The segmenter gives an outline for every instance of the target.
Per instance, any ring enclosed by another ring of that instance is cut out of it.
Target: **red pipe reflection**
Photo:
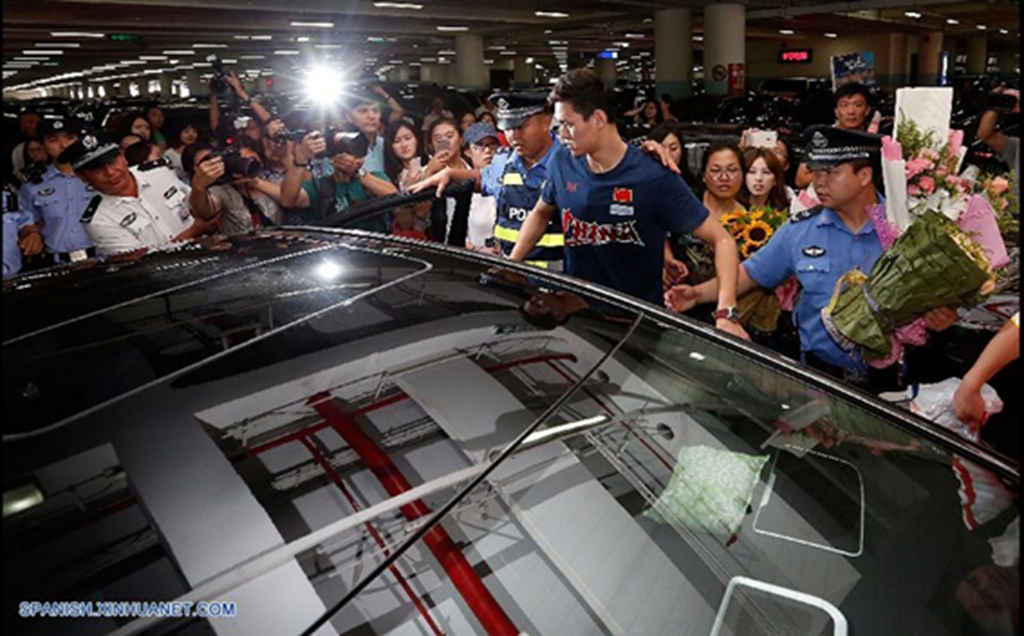
[[[425,535],[423,540],[444,569],[478,620],[490,636],[516,636],[520,633],[477,575],[470,564],[443,527],[438,525]],[[387,455],[361,429],[351,416],[343,411],[327,393],[320,393],[309,398],[308,402],[360,457],[366,466],[373,472],[390,496],[397,496],[413,488]],[[432,512],[420,499],[399,508],[408,521],[413,521],[428,515]]]

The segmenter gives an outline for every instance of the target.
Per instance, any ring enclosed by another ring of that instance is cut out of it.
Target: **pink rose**
[[[934,150],[929,148],[926,148],[921,151],[921,157],[929,160],[933,162],[939,160],[940,156],[939,153]]]
[[[931,170],[935,165],[930,161],[921,157],[915,157],[915,158],[906,163],[906,175],[909,180],[927,170]]]
[[[949,171],[946,167],[942,166],[936,169],[935,174],[935,178],[944,178],[948,175]]]
[[[948,145],[949,143],[949,151],[952,156],[957,156],[961,149],[964,136],[964,131],[962,130],[951,129],[949,132]]]
[[[911,196],[919,196],[923,193],[921,189],[917,184],[909,184],[907,187],[907,194]]]
[[[1008,190],[1009,184],[1008,180],[1002,177],[994,177],[988,185],[988,191],[991,197],[996,197],[1002,195]]]
[[[929,195],[933,193],[935,189],[935,181],[932,177],[928,176],[923,176],[918,180],[918,184],[925,194]]]

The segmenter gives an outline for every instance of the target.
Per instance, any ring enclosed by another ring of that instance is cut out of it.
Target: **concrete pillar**
[[[922,86],[933,86],[938,85],[941,68],[941,55],[943,43],[943,31],[933,31],[919,35],[918,52],[918,83]]]
[[[656,11],[654,19],[654,37],[656,73],[655,81],[657,95],[669,94],[677,98],[691,94],[691,74],[693,63],[692,38],[692,17],[690,8],[681,8]]]
[[[397,68],[397,81],[402,82],[408,82],[412,81],[411,67],[403,64]]]
[[[168,72],[164,72],[159,76],[160,86],[160,96],[164,99],[169,99],[172,93],[171,89],[173,76]]]
[[[727,4],[708,4],[704,9],[704,60],[705,88],[707,93],[713,95],[724,95],[728,93],[730,71],[736,72],[736,64],[741,72],[745,64],[745,7],[740,4]]]
[[[190,95],[205,94],[207,91],[207,87],[202,84],[199,70],[189,70],[186,75],[186,79],[189,89]]]
[[[595,71],[597,75],[603,82],[606,88],[613,88],[617,80],[617,73],[616,60],[610,59],[597,59],[595,62]]]
[[[516,57],[514,64],[514,86],[519,87],[528,88],[533,86],[536,82],[536,70],[533,63],[527,63],[527,58],[523,57]]]
[[[967,41],[967,58],[966,69],[969,74],[983,74],[986,72],[988,55],[987,42],[987,37],[984,33],[971,36]]]
[[[884,86],[895,88],[906,86],[908,82],[907,34],[904,32],[894,32],[889,34],[889,71],[888,78],[883,79],[882,84]]]
[[[489,74],[483,63],[484,53],[483,39],[480,35],[466,34],[456,35],[455,42],[456,57],[454,66],[455,72],[454,83],[460,87],[474,89],[489,89]]]
[[[423,63],[420,67],[420,79],[422,82],[443,84],[444,82],[441,76],[442,72],[442,68],[439,64],[431,63]]]

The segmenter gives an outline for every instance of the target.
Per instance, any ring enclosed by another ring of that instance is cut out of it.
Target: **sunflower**
[[[731,212],[724,214],[720,217],[720,221],[724,226],[728,227],[736,221],[741,219],[742,215],[737,212]]]
[[[754,220],[747,226],[743,237],[746,244],[759,247],[766,243],[773,233],[772,227],[767,223],[761,220]]]
[[[743,259],[747,259],[760,249],[760,245],[754,245],[750,243],[744,243],[740,249],[740,253]]]

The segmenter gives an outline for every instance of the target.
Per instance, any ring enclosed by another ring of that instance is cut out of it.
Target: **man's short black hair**
[[[189,176],[194,176],[195,155],[202,151],[212,151],[213,147],[209,144],[198,141],[197,142],[186,146],[182,152],[181,161],[184,169]]]
[[[563,75],[557,82],[549,95],[548,100],[552,105],[557,102],[569,103],[585,120],[590,118],[597,109],[605,112],[610,123],[616,123],[616,108],[610,92],[606,90],[604,83],[594,72],[588,69],[574,69]]]
[[[835,91],[834,98],[834,105],[838,106],[839,100],[845,98],[851,97],[855,95],[862,95],[870,106],[871,100],[871,94],[869,88],[863,84],[855,82],[851,82],[841,86]]]
[[[124,156],[129,166],[136,166],[148,161],[151,150],[156,144],[147,140],[142,140],[129,145],[124,151]]]

